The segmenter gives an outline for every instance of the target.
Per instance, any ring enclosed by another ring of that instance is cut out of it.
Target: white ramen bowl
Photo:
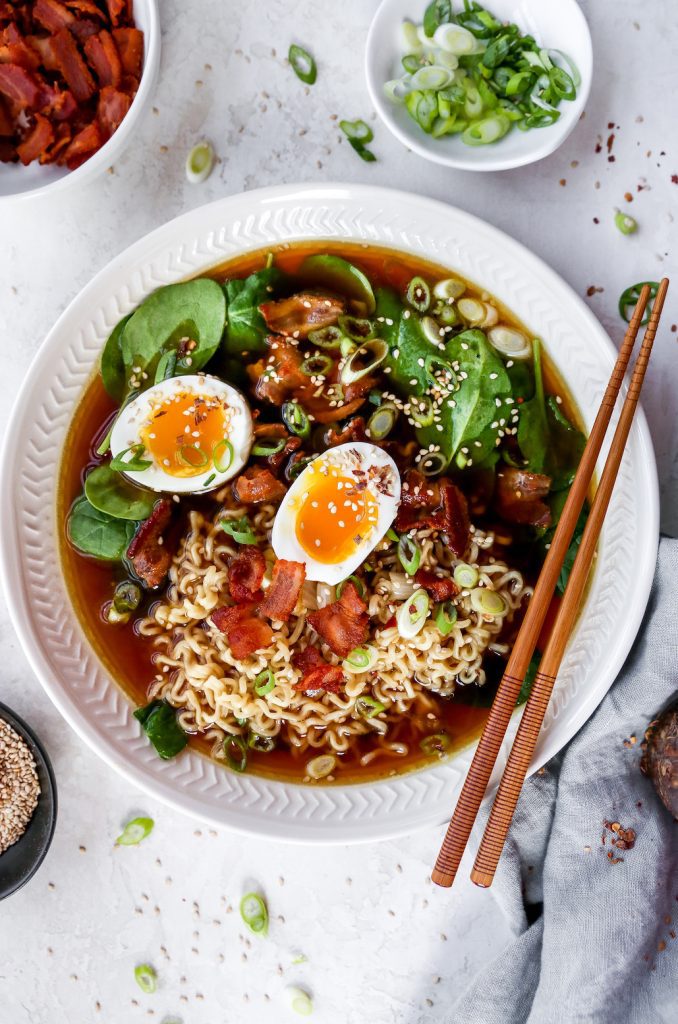
[[[546,345],[590,428],[614,361],[615,350],[599,323],[570,287],[529,251],[486,223],[441,203],[386,189],[338,184],[323,186],[282,186],[234,196],[192,211],[158,229],[117,257],[82,290],[52,328],[30,369],[12,415],[4,449],[0,495],[0,567],[12,618],[29,662],[54,703],[77,732],[110,765],[156,797],[203,820],[245,832],[298,841],[351,842],[390,837],[443,821],[450,813],[471,760],[472,748],[410,773],[366,783],[307,786],[233,772],[189,749],[170,762],[158,758],[132,714],[134,705],[102,667],[72,609],[59,566],[56,490],[61,448],[83,388],[97,366],[102,346],[112,327],[155,288],[201,272],[240,253],[295,240],[350,240],[388,246],[439,262],[482,286],[507,305]],[[658,539],[658,492],[655,463],[646,421],[638,412],[600,542],[598,562],[583,612],[572,637],[531,765],[532,772],[554,755],[591,715],[621,667],[641,622],[652,579]],[[504,743],[497,767],[503,767],[508,746]]]
[[[83,185],[102,173],[118,159],[133,135],[149,104],[155,88],[160,65],[161,35],[157,0],[134,0],[134,17],[136,26],[144,32],[144,54],[142,75],[138,89],[128,112],[118,128],[111,137],[95,154],[74,170],[54,164],[40,165],[37,161],[29,165],[0,163],[0,202],[59,192],[66,188]]]
[[[373,19],[367,39],[365,61],[366,80],[371,100],[385,125],[405,146],[428,160],[454,168],[476,171],[497,171],[526,165],[550,155],[565,141],[578,122],[589,95],[592,77],[592,42],[586,19],[575,0],[488,0],[483,5],[500,20],[515,22],[523,32],[529,32],[542,46],[561,50],[573,60],[581,76],[576,98],[570,102],[562,101],[558,109],[561,113],[559,120],[549,127],[524,131],[514,129],[496,143],[474,147],[465,145],[458,135],[432,138],[411,118],[403,105],[393,103],[384,95],[384,83],[405,73],[400,60],[403,55],[399,29],[406,18],[420,25],[429,0],[383,0]],[[462,5],[458,0],[452,6],[458,11]]]

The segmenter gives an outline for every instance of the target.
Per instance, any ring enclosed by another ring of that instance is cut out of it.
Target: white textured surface
[[[0,330],[3,428],[29,359],[64,305],[123,247],[178,212],[231,192],[287,180],[355,180],[399,186],[451,201],[502,227],[546,259],[583,296],[589,286],[605,288],[586,301],[617,338],[616,296],[635,280],[671,271],[678,164],[671,102],[675,89],[673,4],[660,0],[643,10],[629,0],[588,3],[597,69],[586,118],[560,151],[532,168],[477,178],[436,168],[407,153],[382,129],[373,144],[379,163],[363,165],[339,138],[331,115],[357,117],[369,112],[362,77],[360,47],[374,3],[346,0],[335,13],[318,16],[320,2],[279,0],[247,8],[201,0],[163,0],[164,55],[155,108],[115,172],[75,195],[64,195],[53,210],[42,200],[3,211],[0,232]],[[194,824],[147,799],[104,766],[63,723],[32,676],[3,614],[1,697],[28,718],[48,744],[60,782],[60,815],[53,850],[29,888],[1,906],[0,918],[0,1019],[3,1024],[161,1020],[170,1013],[187,1024],[291,1020],[275,1003],[284,983],[302,978],[316,992],[316,1019],[333,1024],[404,1022],[416,1024],[444,1018],[444,1005],[483,960],[501,951],[506,934],[490,893],[474,892],[464,879],[453,894],[432,889],[426,879],[441,836],[439,829],[393,843],[341,850],[310,850],[195,831]],[[678,529],[675,336],[663,330],[646,387],[645,405],[655,439],[664,494],[664,525],[673,533]],[[235,905],[249,876],[265,884],[276,923],[269,940],[248,950],[240,943],[238,922],[221,900]],[[200,133],[210,135],[223,161],[205,186],[191,187],[182,176],[185,152]],[[293,37],[312,48],[326,72],[308,94],[280,61]],[[157,818],[157,832],[138,850],[111,850],[122,819],[142,810]],[[630,208],[642,225],[637,237],[622,239],[612,224],[613,206],[625,206],[624,192],[635,195]],[[158,996],[144,998],[132,981],[133,965],[148,960],[162,973]],[[610,164],[605,149],[609,122],[618,125]],[[290,968],[292,948],[305,951],[310,963]],[[664,320],[678,322],[675,287]],[[593,152],[600,134],[604,151]]]

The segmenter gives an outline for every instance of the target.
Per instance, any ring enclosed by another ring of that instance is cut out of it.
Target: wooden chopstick
[[[575,624],[586,586],[600,533],[616,480],[643,383],[668,286],[668,279],[663,279],[660,285],[605,465],[561,604],[537,673],[500,783],[471,874],[472,881],[483,888],[491,885],[541,728],[569,637]]]
[[[649,288],[644,286],[641,292],[567,498],[548,553],[543,565],[519,632],[464,783],[431,876],[436,884],[449,888],[454,880],[507,729],[560,573],[564,558],[569,546],[595,470],[596,463],[650,294]]]

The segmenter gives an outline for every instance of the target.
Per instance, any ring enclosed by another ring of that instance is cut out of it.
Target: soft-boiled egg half
[[[127,477],[139,485],[153,490],[177,493],[193,493],[216,488],[237,474],[247,462],[253,441],[252,417],[246,399],[235,388],[213,376],[199,374],[169,378],[147,389],[122,408],[111,432],[111,454]]]
[[[305,563],[307,579],[334,585],[350,576],[384,536],[395,518],[400,497],[400,477],[396,464],[386,452],[369,442],[344,443],[315,458],[300,475],[286,494],[274,521],[271,542],[277,558]]]

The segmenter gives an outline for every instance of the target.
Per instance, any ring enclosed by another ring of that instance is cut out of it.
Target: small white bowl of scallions
[[[387,127],[407,148],[436,163],[465,170],[496,171],[526,165],[549,155],[568,137],[580,118],[590,90],[592,71],[592,43],[587,23],[575,0],[546,3],[540,0],[488,0],[487,6],[467,0],[383,0],[369,30],[366,51],[366,78],[372,102]]]

